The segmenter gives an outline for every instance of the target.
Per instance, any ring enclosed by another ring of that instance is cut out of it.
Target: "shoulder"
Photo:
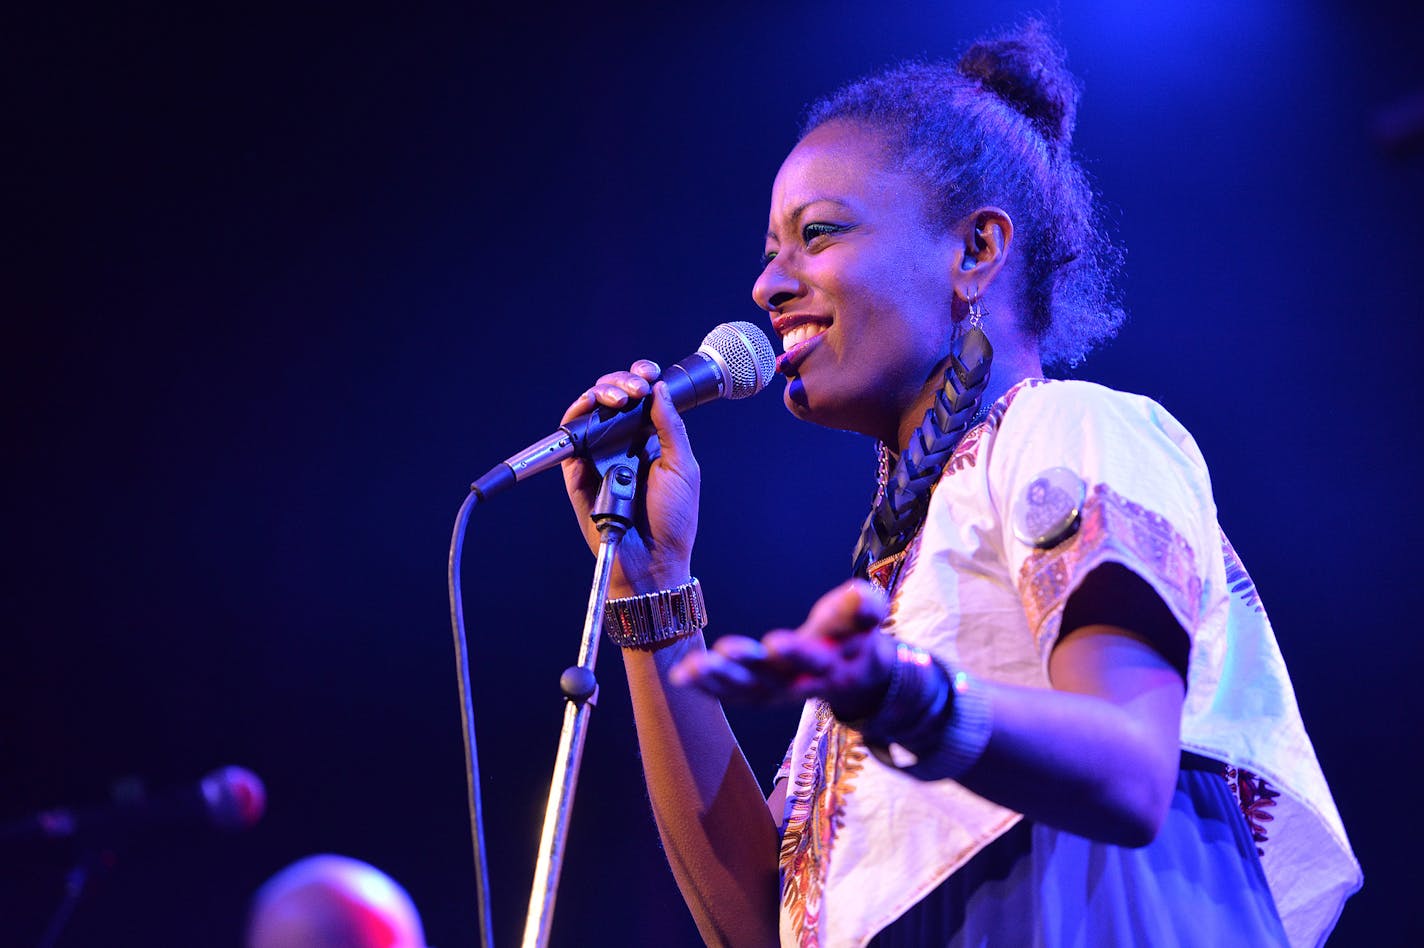
[[[1080,380],[1029,379],[1015,385],[996,405],[996,409],[1002,408],[1003,417],[1032,415],[1041,412],[1067,411],[1154,415],[1159,414],[1170,417],[1165,408],[1147,396],[1117,390],[1095,382]]]
[[[1015,497],[1022,486],[1052,467],[1066,467],[1091,483],[1107,483],[1126,496],[1153,497],[1169,484],[1184,498],[1200,504],[1210,497],[1210,476],[1206,462],[1190,433],[1170,412],[1151,398],[1084,381],[1066,380],[1019,385],[1003,399],[988,464],[991,484],[1001,498]]]
[[[1163,437],[1190,455],[1200,456],[1194,441],[1180,421],[1158,402],[1147,396],[1118,390],[1090,381],[1032,379],[1018,384],[995,405],[992,418],[1008,437],[1027,434],[1075,437],[1093,435],[1129,435],[1135,432]]]

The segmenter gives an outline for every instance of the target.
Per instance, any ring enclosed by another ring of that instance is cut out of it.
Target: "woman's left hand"
[[[853,720],[871,715],[883,700],[895,655],[896,641],[879,629],[889,610],[884,596],[866,580],[852,579],[825,594],[813,606],[805,622],[795,630],[779,629],[768,633],[760,640],[734,635],[721,636],[709,650],[691,653],[670,670],[669,681],[675,685],[690,685],[722,699],[746,704],[779,704],[800,702],[816,696],[825,699],[839,719]]]

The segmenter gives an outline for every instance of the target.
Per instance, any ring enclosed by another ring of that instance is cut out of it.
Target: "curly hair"
[[[895,161],[927,182],[936,211],[946,220],[956,220],[976,207],[995,203],[1010,212],[1023,253],[1023,322],[1039,343],[1041,359],[1047,364],[1076,365],[1097,345],[1113,337],[1124,318],[1112,285],[1122,255],[1103,231],[1094,206],[1094,194],[1087,175],[1069,152],[1080,88],[1066,66],[1066,54],[1041,21],[1032,18],[1007,34],[973,43],[957,62],[907,61],[848,84],[808,107],[799,138],[828,122],[845,119],[884,134]]]

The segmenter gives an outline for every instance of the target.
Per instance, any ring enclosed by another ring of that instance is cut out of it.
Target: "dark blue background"
[[[468,480],[554,425],[566,403],[598,373],[641,356],[675,360],[719,321],[762,318],[749,299],[771,183],[806,99],[904,55],[953,55],[971,38],[1010,22],[1026,5],[819,2],[542,6],[476,11],[472,5],[122,5],[0,13],[4,89],[4,438],[8,467],[0,710],[0,819],[57,803],[100,803],[127,776],[161,788],[237,762],[266,779],[270,811],[250,834],[156,839],[126,852],[79,906],[64,944],[237,945],[249,893],[280,865],[317,850],[343,852],[383,866],[412,892],[436,946],[471,944],[475,916],[444,568],[450,525]],[[1156,397],[1191,428],[1212,466],[1221,519],[1258,583],[1292,670],[1302,710],[1368,880],[1337,928],[1338,944],[1419,939],[1417,794],[1411,778],[1420,735],[1418,407],[1424,153],[1390,155],[1370,131],[1378,111],[1424,89],[1421,14],[1341,2],[1199,2],[1164,11],[1121,0],[1064,0],[1055,17],[1085,90],[1077,139],[1128,255],[1123,284],[1131,318],[1117,342],[1074,374]],[[591,562],[552,473],[475,514],[465,574],[499,943],[513,943],[521,921],[561,712],[556,677],[574,658]],[[707,484],[695,570],[707,587],[715,631],[755,632],[797,620],[817,594],[842,578],[871,490],[873,455],[866,439],[795,424],[775,395],[707,408],[689,419]],[[696,937],[661,857],[643,792],[619,659],[606,652],[553,938],[557,944],[687,943]],[[4,943],[31,944],[59,895],[66,853],[19,847],[0,856]],[[754,767],[770,779],[793,728],[794,711],[732,713]]]

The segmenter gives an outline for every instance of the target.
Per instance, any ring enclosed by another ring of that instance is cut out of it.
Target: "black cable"
[[[460,585],[460,564],[465,532],[472,511],[480,496],[472,489],[457,514],[449,552],[448,575],[451,620],[456,660],[466,767],[467,798],[475,863],[481,947],[493,948],[492,921],[475,732],[473,718],[467,642],[465,633]]]

